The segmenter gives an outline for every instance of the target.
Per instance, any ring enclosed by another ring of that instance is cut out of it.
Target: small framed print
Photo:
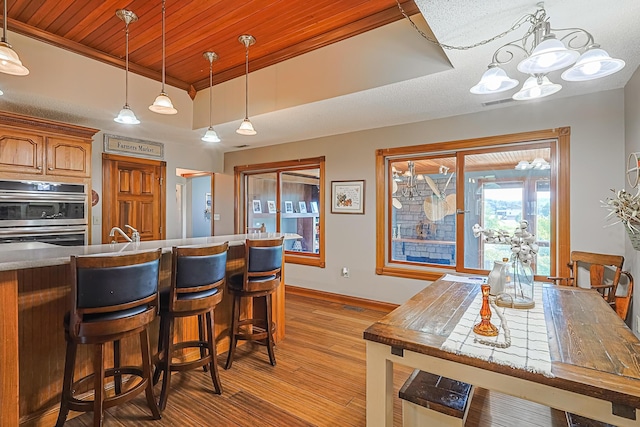
[[[271,213],[276,213],[276,206],[275,201],[267,201],[268,211],[268,213],[273,214]]]
[[[299,212],[302,213],[307,213],[307,209],[306,202],[304,201],[299,201]]]
[[[311,201],[310,204],[311,208],[311,212],[314,213],[318,213],[318,203],[315,201]]]
[[[293,213],[293,202],[291,201],[285,201],[284,203],[285,209],[285,213]]]
[[[359,180],[357,181],[332,181],[331,184],[331,213],[354,214],[364,214],[364,200],[365,180]]]
[[[253,200],[253,213],[262,213],[261,202],[260,200]]]

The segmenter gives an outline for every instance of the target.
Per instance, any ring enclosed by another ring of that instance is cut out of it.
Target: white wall
[[[625,109],[625,151],[627,156],[633,152],[640,152],[640,68],[638,68],[626,86],[624,91]],[[633,249],[629,240],[626,238],[625,263],[625,269],[631,272],[635,280],[635,285],[640,285],[640,252]],[[640,315],[640,296],[638,296],[640,290],[636,287],[632,312],[632,322],[633,329],[636,335],[640,336],[640,332],[637,328],[636,317]],[[626,170],[626,157],[625,162],[618,168],[622,170]]]
[[[325,189],[329,189],[332,180],[366,179],[365,215],[332,215],[328,206],[324,206],[326,269],[291,264],[287,264],[286,279],[287,284],[346,295],[396,303],[402,303],[425,286],[424,281],[375,275],[375,150],[381,148],[415,145],[567,126],[571,126],[571,249],[624,254],[625,247],[623,230],[619,227],[604,228],[606,211],[600,207],[600,200],[608,196],[610,188],[621,188],[624,184],[623,162],[624,154],[624,103],[623,90],[615,90],[572,98],[560,98],[517,104],[480,113],[404,125],[364,131],[258,149],[225,153],[225,174],[231,176],[235,165],[277,161],[326,155]],[[216,209],[225,216],[233,216],[233,193],[222,204],[218,203]],[[341,278],[339,273],[342,266],[350,267],[350,279]],[[218,201],[222,195],[216,194]]]

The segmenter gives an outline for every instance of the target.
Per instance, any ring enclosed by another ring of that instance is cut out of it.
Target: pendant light
[[[254,129],[253,126],[248,117],[248,57],[249,47],[255,43],[255,38],[250,35],[241,35],[238,40],[244,45],[246,50],[245,57],[245,117],[240,126],[236,131],[238,134],[245,135],[254,135],[257,133]]]
[[[24,66],[19,58],[17,53],[13,50],[11,45],[6,41],[7,25],[7,0],[4,0],[3,33],[0,43],[0,72],[12,75],[24,76],[29,74],[29,70]]]
[[[140,122],[128,105],[128,79],[129,51],[128,47],[129,37],[129,24],[137,21],[138,17],[134,12],[123,9],[116,10],[116,16],[120,19],[125,22],[125,38],[126,42],[125,51],[126,55],[125,64],[125,103],[123,107],[114,121],[125,124],[139,124]]]
[[[161,92],[155,99],[152,105],[149,106],[149,110],[161,114],[169,115],[178,113],[177,111],[173,106],[171,100],[165,91],[165,0],[163,0],[162,3],[162,83]]]
[[[209,61],[210,86],[209,91],[209,128],[201,139],[202,141],[207,142],[220,142],[220,138],[212,126],[212,91],[213,87],[212,76],[212,67],[213,61],[215,61],[219,58],[215,52],[208,51],[203,53],[203,57]]]

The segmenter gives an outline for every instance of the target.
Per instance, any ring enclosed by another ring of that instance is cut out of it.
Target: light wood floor
[[[363,330],[386,313],[287,294],[286,313],[286,339],[276,347],[277,367],[270,367],[265,347],[256,346],[251,354],[249,345],[239,348],[231,370],[219,369],[224,390],[222,395],[213,395],[210,375],[199,370],[175,374],[172,378],[172,392],[161,420],[151,420],[143,395],[129,403],[108,410],[105,414],[104,426],[178,426],[182,427],[199,426],[295,427],[300,426],[365,426],[365,346],[362,336]],[[482,390],[476,390],[466,427],[488,426],[505,427],[534,426],[549,427],[566,426],[563,413],[532,403]],[[67,422],[66,427],[92,426],[92,413],[87,413]],[[410,373],[409,369],[400,367],[394,371],[396,392]],[[395,426],[401,426],[400,401],[395,398]],[[218,361],[222,365],[226,358],[225,353]],[[155,390],[159,395],[160,383]]]

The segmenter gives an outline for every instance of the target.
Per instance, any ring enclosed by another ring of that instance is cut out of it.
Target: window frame
[[[428,156],[447,153],[457,153],[462,151],[467,154],[477,150],[553,140],[557,141],[552,146],[551,168],[552,172],[551,199],[551,208],[555,215],[555,225],[551,231],[552,260],[551,265],[551,276],[569,274],[568,264],[570,260],[570,176],[569,157],[570,127],[559,128],[486,137],[411,146],[389,148],[376,150],[376,274],[425,280],[436,280],[452,268],[447,269],[428,266],[418,266],[390,260],[390,237],[391,217],[390,213],[392,197],[387,164],[391,159],[404,156]],[[463,162],[458,162],[456,172],[456,188],[463,188],[464,173],[457,173],[465,168]],[[464,221],[456,221],[456,236],[464,236]],[[455,271],[473,272],[456,262]],[[458,191],[458,197],[463,197],[462,193]],[[539,281],[545,278],[536,276]],[[480,273],[487,270],[475,270]]]
[[[277,178],[276,191],[276,220],[277,230],[281,230],[282,213],[280,207],[282,202],[280,173],[300,169],[319,168],[319,215],[318,219],[319,233],[318,253],[285,251],[285,262],[325,268],[325,260],[324,229],[326,208],[325,203],[325,156],[321,157],[247,165],[234,166],[234,230],[236,234],[241,234],[247,221],[248,207],[244,202],[245,182],[244,178],[249,175],[264,173],[276,173]]]

